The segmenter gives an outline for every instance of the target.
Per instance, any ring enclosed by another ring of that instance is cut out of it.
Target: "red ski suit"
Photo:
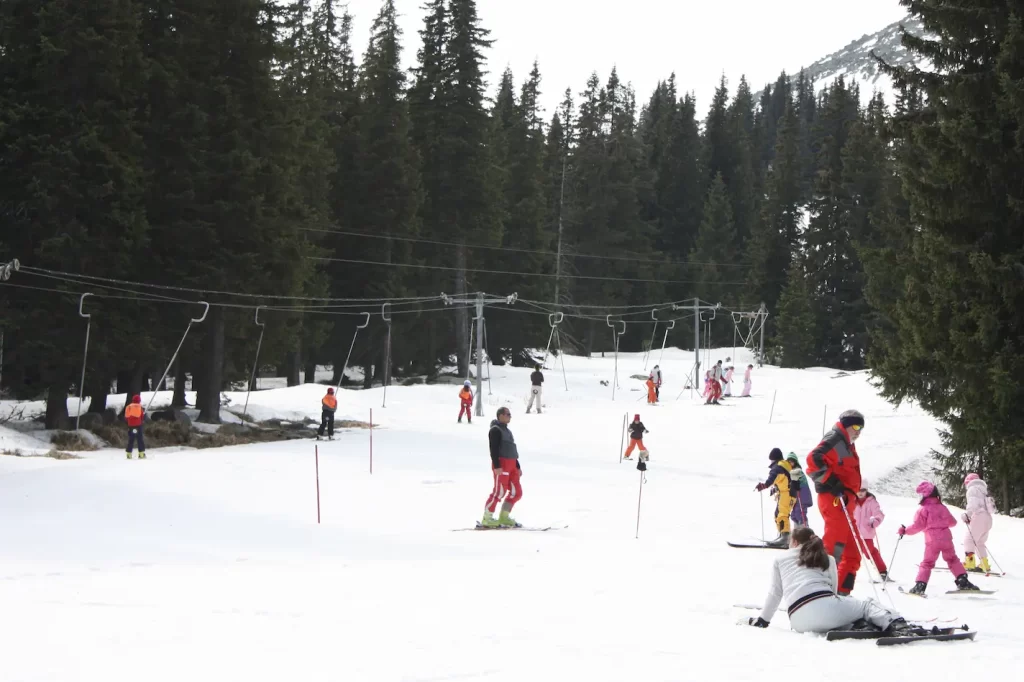
[[[852,591],[861,560],[853,515],[858,502],[856,494],[862,485],[859,457],[846,429],[838,422],[833,428],[807,457],[805,473],[814,481],[819,510],[824,520],[825,528],[823,543],[826,549],[836,560],[838,568],[838,594],[847,595]],[[840,495],[845,502],[848,518],[840,501]]]

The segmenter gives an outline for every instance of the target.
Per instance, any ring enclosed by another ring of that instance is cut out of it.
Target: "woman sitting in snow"
[[[849,628],[859,621],[866,621],[889,636],[900,636],[917,633],[919,629],[907,623],[899,614],[884,608],[875,601],[837,595],[838,577],[835,559],[826,553],[821,539],[808,528],[804,527],[792,532],[790,548],[773,562],[771,586],[760,617],[747,620],[750,625],[767,628],[782,599],[787,604],[791,628],[797,632],[813,632],[822,633],[835,629]]]

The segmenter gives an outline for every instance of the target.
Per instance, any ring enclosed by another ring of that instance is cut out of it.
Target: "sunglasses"
[[[853,425],[852,424],[851,429],[856,432],[860,432],[861,431],[863,427],[859,425]]]

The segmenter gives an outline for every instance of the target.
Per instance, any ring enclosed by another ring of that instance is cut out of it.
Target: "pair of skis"
[[[913,643],[923,641],[973,640],[978,632],[969,630],[967,625],[954,628],[941,628],[934,626],[925,634],[919,634],[895,636],[885,636],[884,632],[879,630],[831,630],[826,633],[826,641],[835,641],[851,639],[873,639],[878,646],[884,646]]]
[[[463,528],[453,529],[453,532],[477,530],[484,531],[525,531],[542,532],[567,528],[569,525],[559,526],[539,526],[533,527],[520,524],[513,526],[485,526],[477,522],[474,528]]]

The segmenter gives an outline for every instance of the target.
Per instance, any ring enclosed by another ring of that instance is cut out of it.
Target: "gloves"
[[[762,628],[766,628],[769,626],[769,622],[760,617],[754,618],[752,617],[748,619],[748,624],[752,626]]]
[[[966,514],[968,513],[963,513],[962,515],[962,519],[965,523],[969,524],[970,522],[970,517]]]
[[[897,532],[900,537],[904,536],[906,532],[906,527],[905,525],[901,525],[898,530]]]
[[[761,492],[762,491],[768,487],[765,483],[761,482],[755,487],[755,491]]]
[[[871,517],[869,524],[871,528],[875,528],[879,524],[879,520],[875,517]]]

